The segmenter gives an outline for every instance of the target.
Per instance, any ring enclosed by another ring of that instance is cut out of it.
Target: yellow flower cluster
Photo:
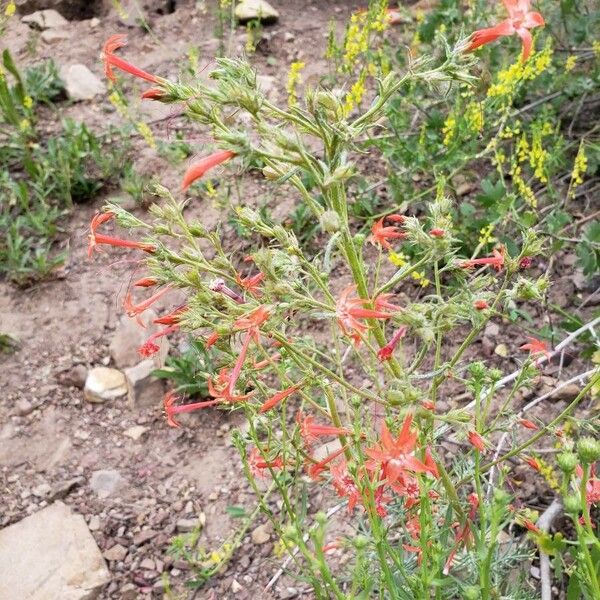
[[[211,551],[209,557],[210,562],[217,564],[221,562],[226,559],[229,555],[232,549],[232,545],[228,543],[224,543],[222,547],[219,551],[215,550]]]
[[[400,268],[401,268],[409,264],[409,259],[405,254],[398,252],[390,251],[388,256],[391,263]],[[411,274],[412,279],[419,283],[423,287],[427,287],[431,283],[426,277],[424,272],[413,271]]]
[[[585,148],[583,144],[581,144],[575,159],[571,179],[571,188],[570,193],[573,197],[576,188],[583,183],[583,176],[587,170],[587,157],[585,153]]]
[[[5,9],[5,16],[10,17],[14,15],[16,11],[16,5],[14,1],[15,0],[10,0],[7,5]]]
[[[516,136],[518,136],[521,132],[521,124],[520,120],[515,120],[512,127],[509,125],[505,126],[499,133],[499,137],[503,139],[511,139]]]
[[[496,239],[493,235],[494,228],[494,224],[490,223],[490,224],[481,228],[480,231],[479,244],[484,245],[496,242]]]
[[[25,96],[23,102],[23,106],[27,109],[31,109],[33,106],[33,100],[29,95]]]
[[[541,182],[545,184],[548,180],[545,167],[549,154],[542,146],[542,137],[543,135],[542,130],[537,130],[533,132],[531,148],[529,155],[529,163],[534,172],[535,177]]]
[[[19,125],[19,129],[24,132],[28,131],[31,127],[31,123],[29,119],[25,118],[20,121]]]
[[[470,131],[474,133],[478,133],[482,131],[484,123],[483,105],[480,103],[472,101],[466,106],[464,114],[466,122]]]
[[[519,61],[510,66],[506,69],[499,71],[495,83],[488,88],[487,97],[497,97],[512,96],[516,91],[521,83],[528,80],[533,80],[544,72],[551,64],[553,52],[550,45],[546,45],[544,49],[525,62]]]
[[[568,72],[572,71],[575,67],[576,66],[577,58],[575,55],[570,55],[565,62],[565,71]]]
[[[344,43],[344,51],[342,68],[349,72],[362,55],[366,54],[369,48],[370,35],[372,32],[379,33],[384,32],[388,25],[387,9],[387,3],[380,2],[376,10],[363,11],[352,14]]]
[[[520,165],[515,162],[514,161],[511,170],[511,176],[514,184],[518,192],[523,198],[527,204],[533,208],[537,208],[537,199],[532,189],[526,184],[521,175],[522,170]]]
[[[352,86],[350,90],[346,95],[344,102],[344,112],[347,116],[354,107],[360,105],[365,91],[366,76],[367,74],[365,70],[362,70],[356,82]]]
[[[560,490],[560,484],[559,480],[554,471],[551,465],[542,459],[538,456],[535,457],[540,468],[539,471],[546,481],[551,488],[555,490]]]
[[[448,146],[454,138],[456,126],[456,121],[455,117],[451,114],[449,114],[445,121],[443,126],[442,133],[444,135],[443,142],[444,146]]]
[[[147,123],[143,122],[144,121],[140,121],[136,123],[136,127],[138,131],[142,136],[146,142],[152,149],[156,149],[157,145],[155,139],[151,130]]]
[[[597,58],[600,58],[600,40],[595,40],[592,44],[592,48],[594,53]]]
[[[119,114],[124,117],[127,117],[128,112],[127,105],[125,101],[116,89],[108,97],[109,102],[113,105]]]
[[[288,102],[289,106],[293,106],[297,104],[297,87],[301,81],[301,72],[305,67],[305,63],[300,61],[291,62],[286,89],[288,96]]]

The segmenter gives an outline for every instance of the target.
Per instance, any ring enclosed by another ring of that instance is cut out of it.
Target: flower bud
[[[469,586],[463,588],[462,593],[462,597],[466,600],[479,600],[480,596],[480,589],[476,586]]]
[[[564,498],[564,506],[565,512],[572,515],[576,515],[580,513],[581,507],[581,503],[579,498],[575,495],[571,495]]]
[[[327,516],[323,511],[319,511],[315,516],[315,521],[319,524],[324,526],[327,522]]]
[[[327,210],[321,215],[320,220],[320,227],[324,232],[332,234],[339,231],[341,223],[339,215],[335,211],[331,210]]]
[[[499,504],[508,505],[511,499],[511,495],[504,490],[499,488],[494,488],[494,500]]]
[[[369,545],[369,540],[366,536],[362,535],[358,535],[354,538],[353,543],[357,550],[362,550],[366,549]]]
[[[557,456],[557,463],[560,469],[566,474],[572,473],[575,469],[578,463],[578,459],[576,454],[572,452],[563,452]]]
[[[584,464],[591,464],[600,459],[600,442],[592,437],[583,437],[578,440],[577,445],[577,453],[580,461]]]
[[[283,539],[288,539],[293,541],[297,539],[298,539],[298,530],[296,526],[292,525],[288,525],[283,529],[282,534]]]

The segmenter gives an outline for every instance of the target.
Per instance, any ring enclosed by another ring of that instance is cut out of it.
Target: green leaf
[[[237,519],[248,518],[248,515],[244,507],[234,505],[230,505],[226,507],[226,511],[233,519]]]
[[[575,571],[570,577],[567,589],[567,600],[578,600],[582,597],[582,593],[580,585],[578,576]]]

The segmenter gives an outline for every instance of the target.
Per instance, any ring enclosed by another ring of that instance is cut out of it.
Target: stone
[[[179,519],[176,524],[177,531],[181,533],[187,533],[192,531],[198,527],[199,523],[198,519]]]
[[[503,358],[506,358],[509,354],[508,348],[505,344],[501,343],[496,346],[494,352],[497,355]]]
[[[92,531],[96,531],[100,530],[101,526],[101,524],[100,519],[98,515],[93,515],[90,519],[88,524],[88,528]]]
[[[493,338],[499,335],[500,331],[500,329],[499,325],[493,322],[489,322],[486,326],[484,332],[484,336],[488,338]]]
[[[91,100],[97,96],[106,94],[106,86],[102,80],[91,71],[87,66],[77,63],[61,68],[60,72],[60,76],[64,83],[67,96],[72,100],[76,101]]]
[[[269,3],[264,0],[243,0],[235,7],[235,18],[242,24],[252,20],[259,20],[264,24],[271,24],[276,22],[279,18],[279,14]]]
[[[140,546],[146,543],[152,539],[157,536],[158,532],[154,530],[150,529],[145,529],[135,534],[133,538],[133,542],[136,546]]]
[[[42,32],[41,37],[42,41],[48,44],[52,44],[58,42],[68,39],[71,37],[70,31],[60,28],[56,28],[52,29],[49,29]]]
[[[101,553],[88,529],[82,516],[74,513],[68,506],[59,501],[0,531],[0,564],[4,566],[0,580],[0,598],[38,600],[58,599],[63,600],[92,600],[97,597],[101,589],[111,578]]]
[[[127,383],[125,375],[119,370],[106,367],[97,367],[89,370],[84,387],[84,396],[87,401],[91,403],[101,403],[120,398],[126,395],[128,391]]]
[[[42,30],[66,26],[69,22],[57,11],[53,9],[46,9],[37,11],[22,17],[21,21],[26,24],[34,28]]]
[[[61,372],[56,376],[59,382],[64,385],[71,385],[81,389],[84,387],[87,376],[87,369],[84,365],[80,364]]]
[[[128,553],[127,548],[117,543],[109,549],[103,553],[104,558],[109,561],[122,561]]]
[[[124,431],[124,434],[129,437],[135,441],[138,441],[150,428],[140,425],[136,425],[131,427]]]
[[[233,579],[230,588],[232,593],[234,594],[238,594],[239,592],[243,590],[243,587],[237,580]]]
[[[152,372],[156,367],[153,360],[149,358],[144,360],[134,367],[124,369],[128,390],[128,400],[130,408],[141,407],[152,407],[160,405],[164,392],[164,385],[163,381],[152,376]]]
[[[575,399],[579,395],[581,388],[577,384],[573,383],[559,389],[552,395],[555,400],[569,402]]]
[[[118,491],[125,485],[125,481],[118,471],[114,470],[98,470],[93,472],[90,481],[90,488],[101,498],[106,498]]]
[[[16,402],[15,410],[15,414],[19,416],[25,416],[31,413],[36,408],[33,403],[26,399],[21,399]]]
[[[144,558],[140,563],[140,568],[150,571],[156,570],[155,569],[155,564],[153,560],[149,558]]]
[[[257,545],[266,544],[270,539],[270,535],[271,523],[265,523],[257,527],[252,531],[251,536],[252,542]]]
[[[52,487],[47,483],[45,482],[40,484],[31,490],[33,495],[39,498],[46,498],[50,495]]]
[[[125,315],[122,316],[112,337],[109,348],[110,355],[114,363],[118,368],[131,367],[137,365],[140,361],[140,355],[138,350],[150,336],[158,331],[160,327],[152,322],[159,316],[152,310],[146,310],[140,317],[141,326],[136,321]],[[163,349],[163,343],[168,350],[168,341],[165,336],[155,342],[162,348],[156,356],[160,356],[156,366],[164,364],[163,354],[167,356]]]
[[[65,498],[71,491],[85,483],[85,479],[82,477],[76,477],[74,478],[60,482],[53,487],[50,493],[49,500],[53,500]]]

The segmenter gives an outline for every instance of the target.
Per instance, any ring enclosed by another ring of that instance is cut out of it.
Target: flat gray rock
[[[279,13],[269,3],[264,0],[243,0],[235,7],[235,16],[240,23],[245,23],[252,20],[258,20],[266,24],[274,23],[279,19]]]
[[[48,9],[44,10],[40,10],[22,17],[22,22],[39,29],[44,30],[68,25],[68,21],[57,11],[53,9]]]
[[[83,516],[76,514],[62,502],[58,501],[44,509],[0,531],[0,564],[2,568],[0,579],[0,599],[5,600],[94,600],[111,577],[101,553],[86,525]]]
[[[106,86],[102,80],[88,69],[84,64],[74,64],[61,68],[60,75],[65,85],[65,89],[69,98],[76,101],[89,100],[106,93]]]
[[[84,388],[84,396],[87,401],[91,403],[102,403],[106,401],[114,400],[124,396],[129,392],[125,375],[120,371],[116,369],[105,367],[97,367],[92,369],[88,372]]]

